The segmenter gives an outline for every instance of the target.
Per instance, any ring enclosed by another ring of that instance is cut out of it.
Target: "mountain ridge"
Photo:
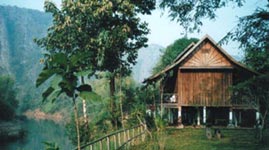
[[[143,80],[151,75],[153,67],[155,66],[159,59],[162,53],[161,51],[164,47],[160,46],[162,45],[154,44],[150,44],[149,46],[145,48],[141,48],[138,52],[137,64],[133,67],[133,77],[136,82],[141,83]]]

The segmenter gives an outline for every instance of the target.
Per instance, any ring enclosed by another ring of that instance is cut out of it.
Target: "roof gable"
[[[232,64],[225,55],[222,54],[217,47],[213,45],[214,44],[209,41],[204,41],[199,47],[190,54],[188,56],[181,64],[180,66],[185,67],[208,67],[232,67]]]
[[[158,73],[148,78],[143,81],[144,83],[150,81],[155,80],[161,77],[162,75],[176,67],[183,66],[184,68],[184,64],[188,67],[193,67],[200,68],[194,65],[196,65],[201,66],[209,63],[211,62],[205,62],[209,60],[202,60],[210,58],[209,56],[205,55],[198,61],[195,60],[195,57],[192,57],[195,53],[196,52],[203,49],[203,46],[207,46],[205,48],[208,46],[204,43],[211,43],[208,45],[214,47],[214,51],[211,52],[213,52],[217,55],[218,54],[219,56],[212,60],[210,60],[214,62],[211,64],[209,64],[209,67],[228,67],[234,66],[242,69],[254,74],[259,74],[259,73],[248,68],[234,59],[221,47],[208,35],[205,35],[203,38],[194,45],[194,43],[192,43],[186,48],[185,48],[183,52],[178,55],[176,59],[172,62],[172,64],[168,66],[164,69]],[[201,64],[203,65],[197,63],[201,63],[201,61],[205,61]],[[202,66],[207,68],[208,68],[208,66]],[[213,56],[215,55],[210,55]]]

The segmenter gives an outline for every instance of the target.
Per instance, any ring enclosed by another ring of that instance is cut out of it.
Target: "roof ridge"
[[[230,55],[216,42],[207,34],[201,38],[196,44],[192,45],[194,43],[192,43],[180,53],[177,57],[173,62],[173,63],[165,67],[164,69],[157,73],[144,80],[143,83],[148,82],[146,81],[152,80],[159,77],[162,74],[172,69],[186,59],[190,54],[194,52],[195,49],[207,39],[215,46],[217,47],[217,48],[228,60],[229,61],[235,65],[247,70],[253,73],[258,74],[260,74],[259,73],[247,67],[239,62],[238,62]]]
[[[173,62],[175,62],[182,56],[190,49],[195,45],[195,42],[193,42],[190,44],[185,48],[184,49],[181,53],[179,53],[177,57],[176,56],[176,60],[175,58]]]

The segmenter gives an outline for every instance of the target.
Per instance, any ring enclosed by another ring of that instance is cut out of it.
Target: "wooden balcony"
[[[166,108],[176,108],[178,107],[178,103],[177,99],[178,99],[177,93],[164,93],[163,96],[163,106]]]
[[[178,108],[178,106],[198,106],[217,107],[231,107],[237,109],[247,109],[251,107],[249,104],[240,100],[229,100],[231,99],[225,100],[215,100],[213,101],[205,97],[198,100],[196,100],[193,98],[192,97],[192,101],[181,100],[178,96],[178,94],[176,93],[164,93],[163,95],[163,99],[162,103],[165,108]],[[161,103],[160,97],[158,102]]]

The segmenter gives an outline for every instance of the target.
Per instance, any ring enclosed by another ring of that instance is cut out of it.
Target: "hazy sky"
[[[205,20],[202,28],[200,33],[189,34],[188,37],[192,37],[201,38],[206,34],[210,35],[213,39],[217,42],[228,32],[235,27],[238,19],[238,17],[244,16],[250,14],[259,6],[263,7],[267,0],[247,0],[246,4],[242,8],[238,8],[231,4],[227,7],[221,9],[217,11],[217,18],[215,21],[209,20]],[[183,30],[176,22],[170,20],[167,16],[167,14],[162,15],[162,11],[158,9],[153,11],[152,15],[148,16],[142,16],[141,19],[149,23],[149,27],[151,32],[148,36],[149,40],[149,44],[157,44],[161,45],[165,47],[173,42],[177,39],[183,36],[181,34]],[[15,5],[19,7],[29,8],[33,9],[37,9],[43,12],[43,5],[45,0],[0,0],[0,5]],[[223,46],[225,50],[229,53],[233,55],[243,55],[238,49],[238,43],[231,42],[227,45]],[[60,7],[61,0],[51,0],[54,2]]]

